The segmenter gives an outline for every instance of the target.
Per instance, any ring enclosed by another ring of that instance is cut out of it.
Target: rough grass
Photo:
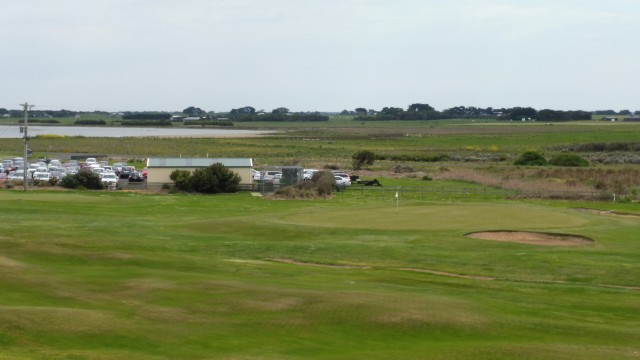
[[[171,195],[145,195],[132,193],[19,191],[0,190],[0,211],[10,228],[0,238],[0,343],[3,358],[159,359],[163,358],[282,359],[314,358],[353,359],[423,358],[426,354],[435,359],[554,358],[564,359],[635,358],[640,348],[638,287],[640,246],[636,240],[638,218],[604,216],[570,208],[602,208],[603,204],[566,202],[530,203],[509,201],[489,204],[410,201],[402,204],[400,216],[408,216],[407,222],[392,220],[394,201],[363,199],[348,192],[329,200],[299,201],[271,201],[242,194],[215,196]],[[562,249],[464,238],[464,228],[476,230],[503,228],[536,228],[589,236],[595,240],[594,246]],[[640,213],[633,204],[605,205],[625,213]],[[291,264],[268,261],[277,258],[294,260]],[[305,263],[341,266],[305,266]]]

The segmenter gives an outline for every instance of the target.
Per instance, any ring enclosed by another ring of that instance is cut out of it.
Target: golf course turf
[[[245,193],[215,196],[149,194],[121,192],[22,191],[2,190],[0,196],[4,230],[0,237],[0,358],[15,359],[364,359],[497,359],[565,359],[638,358],[640,351],[640,223],[637,217],[608,216],[580,210],[586,208],[637,214],[633,206],[587,202],[493,200],[488,202],[410,199],[397,206],[393,198],[360,198],[355,192],[320,200],[300,201],[274,201]],[[465,233],[499,230],[582,235],[594,241],[584,246],[546,246],[469,238]]]

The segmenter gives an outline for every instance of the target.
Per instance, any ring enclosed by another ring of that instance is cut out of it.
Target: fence
[[[611,201],[621,200],[625,195],[616,194],[607,192],[589,191],[564,191],[520,190],[478,187],[461,188],[420,186],[375,186],[353,185],[341,191],[335,192],[336,196],[388,197],[395,197],[396,193],[399,197],[410,198],[441,198],[451,199],[455,198],[502,199],[559,199],[578,200]],[[273,193],[281,187],[277,184],[261,183],[240,184],[240,191],[258,192],[264,195]]]

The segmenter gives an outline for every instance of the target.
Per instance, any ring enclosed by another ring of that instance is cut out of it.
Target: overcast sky
[[[623,109],[640,110],[640,48],[637,42],[640,35],[640,0],[249,0],[0,0],[0,108],[17,109],[24,101],[35,104],[37,109],[93,111],[157,110],[176,111],[193,105],[208,111],[225,111],[246,105],[269,111],[282,106],[295,111],[338,111],[360,107],[378,110],[385,106],[406,107],[413,103],[428,103],[440,111],[454,106],[496,107],[531,106],[537,109],[576,110]]]

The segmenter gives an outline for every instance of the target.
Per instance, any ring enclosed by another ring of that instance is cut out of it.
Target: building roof
[[[216,163],[220,163],[227,167],[232,167],[236,168],[243,167],[253,167],[252,158],[147,158],[147,167],[190,168],[207,167]]]

